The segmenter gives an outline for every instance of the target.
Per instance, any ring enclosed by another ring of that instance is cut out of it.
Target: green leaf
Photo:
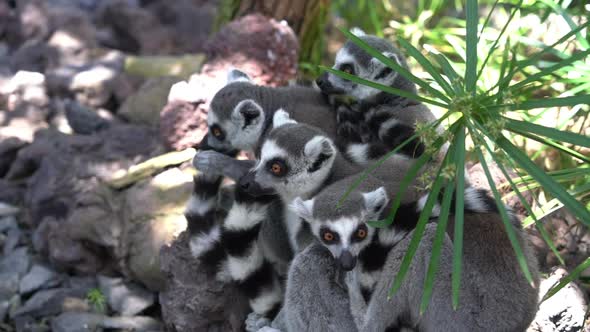
[[[466,61],[465,82],[466,88],[468,92],[474,93],[476,89],[477,71],[477,62],[478,58],[477,53],[477,37],[478,15],[478,4],[477,0],[467,0],[466,5]]]
[[[570,31],[554,43],[550,45],[545,47],[540,51],[532,55],[527,57],[527,59],[519,62],[513,67],[505,77],[498,81],[496,85],[489,90],[491,90],[497,86],[501,87],[503,86],[507,86],[512,78],[516,72],[521,71],[528,66],[533,64],[547,54],[554,50],[554,47],[564,42],[572,36],[579,32],[586,27],[590,26],[590,20],[583,25],[579,26],[575,29]],[[516,51],[512,50],[513,56],[513,60],[515,57],[515,52]]]
[[[511,130],[514,132],[524,137],[537,141],[546,145],[557,149],[573,157],[585,162],[590,163],[590,158],[589,158],[582,154],[561,144],[555,142],[549,139],[528,133],[515,130]]]
[[[464,194],[465,178],[464,174],[465,168],[465,128],[461,127],[458,131],[454,138],[455,152],[454,159],[457,173],[456,178],[456,182],[455,215],[454,219],[455,223],[454,227],[453,246],[453,261],[452,284],[452,298],[453,308],[456,310],[459,304],[460,285],[462,265],[463,239],[464,209]]]
[[[577,95],[579,96],[561,97],[553,98],[535,99],[531,99],[522,103],[514,104],[493,105],[488,107],[491,109],[506,107],[512,110],[528,110],[538,108],[560,107],[565,106],[572,106],[580,104],[590,104],[590,95]]]
[[[454,95],[460,95],[463,91],[463,87],[461,84],[461,78],[452,66],[448,61],[444,55],[440,54],[434,54],[434,58],[439,64],[450,81],[455,93]]]
[[[561,186],[529,159],[528,156],[521,151],[505,138],[503,137],[496,140],[496,144],[501,148],[524,170],[542,185],[546,191],[550,192],[553,196],[557,198],[575,215],[586,225],[590,227],[590,212]]]
[[[480,31],[479,30],[478,43],[480,39],[479,37],[483,34],[483,32],[489,21],[497,6],[499,2],[499,0],[496,0],[493,5],[485,19]],[[506,26],[508,25],[507,23]]]
[[[410,184],[416,177],[419,171],[432,157],[432,156],[425,153],[418,158],[414,164],[406,173],[399,186],[399,190],[392,203],[390,210],[386,219],[377,221],[369,221],[368,223],[371,227],[382,228],[387,227],[392,224],[396,214],[397,210],[401,204],[401,200]]]
[[[409,269],[410,265],[417,250],[430,217],[435,203],[436,203],[444,178],[441,174],[441,167],[435,180],[427,199],[416,226],[413,231],[413,235],[403,259],[399,270],[395,278],[392,286],[389,292],[389,297],[393,296],[400,288]]]
[[[548,299],[554,295],[569,283],[578,278],[579,275],[585,270],[590,267],[590,258],[588,258],[579,265],[568,275],[560,280],[558,284],[552,287],[545,295],[542,299],[541,303]]]
[[[373,48],[367,44],[361,39],[350,32],[344,29],[340,29],[346,36],[349,39],[368,53],[377,59],[390,68],[394,70],[405,78],[411,81],[421,87],[427,91],[432,95],[448,103],[450,100],[443,94],[429,85],[428,83],[412,74],[410,71],[399,64],[395,61],[387,57],[377,50]]]
[[[476,81],[480,78],[482,73],[488,62],[491,56],[495,51],[497,47],[498,43],[502,37],[510,23],[514,17],[517,11],[520,10],[520,6],[522,5],[523,0],[520,0],[516,5],[512,11],[506,23],[503,24],[503,27],[500,32],[496,39],[490,48],[490,50],[487,55],[481,66],[479,71],[477,75]],[[482,30],[483,32],[483,28],[482,26]]]
[[[514,182],[501,162],[497,156],[497,154],[493,152],[490,146],[484,141],[484,146],[490,155],[496,163],[498,167],[504,176],[519,199],[521,203],[525,208],[532,219],[533,219],[536,226],[544,240],[548,245],[561,264],[565,264],[553,241],[545,229],[542,223],[538,219],[532,209],[530,205],[524,197],[517,186]],[[509,159],[508,159],[511,163],[513,162]]]
[[[555,12],[561,15],[570,27],[571,29],[575,29],[577,26],[568,13],[562,8],[559,5],[552,1],[546,0],[540,0],[543,2],[553,9]],[[582,34],[578,32],[577,34],[576,32],[576,37],[581,46],[585,49],[590,49],[590,45],[589,43]]]
[[[430,61],[423,56],[421,52],[420,52],[408,42],[402,38],[398,38],[398,43],[407,51],[409,55],[416,59],[418,62],[432,77],[445,91],[449,96],[454,95],[453,90],[447,81],[440,75],[439,70],[436,69]]]
[[[524,80],[517,83],[509,87],[513,91],[521,87],[533,82],[538,82],[540,78],[550,74],[553,74],[560,69],[564,67],[568,66],[574,62],[578,61],[585,58],[590,53],[590,49],[575,54],[566,59],[561,60],[554,65],[546,68],[528,77]]]
[[[417,101],[426,103],[434,105],[445,108],[448,108],[448,105],[440,102],[422,97],[407,91],[394,88],[374,82],[360,78],[356,76],[337,70],[324,66],[319,65],[319,68],[351,81],[355,83],[375,88],[381,91],[400,96]]]
[[[507,118],[506,117],[507,123],[506,128],[511,131],[528,132],[541,136],[550,138],[556,141],[570,143],[579,146],[590,147],[590,137],[578,134],[572,132],[559,130],[557,129],[536,124]]]
[[[440,264],[440,255],[443,243],[447,234],[447,227],[449,216],[451,201],[454,189],[454,182],[449,181],[446,186],[444,193],[438,222],[435,237],[433,241],[432,250],[425,281],[423,291],[420,307],[420,316],[426,311],[431,298],[436,274],[438,272]]]
[[[479,147],[475,149],[487,179],[490,186],[503,222],[510,242],[515,252],[520,267],[529,283],[533,284],[533,279],[527,264],[526,258],[523,253],[521,246],[515,233],[514,228],[507,213],[506,208],[496,187],[496,185],[492,177],[486,161],[480,148]],[[472,136],[475,133],[471,132]]]

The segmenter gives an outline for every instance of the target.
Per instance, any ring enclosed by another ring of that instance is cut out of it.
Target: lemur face
[[[232,150],[242,150],[249,151],[253,150],[260,137],[264,123],[265,115],[261,106],[252,99],[251,84],[245,73],[234,70],[228,74],[228,84],[217,93],[212,100],[207,118],[209,131],[207,135],[207,144],[213,149],[222,152],[226,152]]]
[[[394,86],[398,73],[394,71],[366,52],[351,41],[347,41],[337,54],[332,68],[354,75],[363,79],[379,83],[388,86]],[[381,92],[379,90],[344,79],[331,73],[325,72],[316,81],[320,89],[327,94],[343,94],[351,96],[359,100],[369,99]],[[397,52],[397,50],[386,40],[377,37],[362,34],[359,37],[368,44],[379,51],[384,55],[400,64],[400,65],[405,66],[403,59]],[[359,34],[358,30],[355,34]]]
[[[307,125],[299,124],[289,118],[286,112],[279,110],[273,116],[273,128],[266,139],[262,146],[259,160],[253,171],[256,186],[263,188],[271,188],[278,192],[288,203],[297,196],[307,197],[310,193],[315,193],[330,173],[331,167],[336,155],[335,144],[318,129]],[[257,194],[246,188],[252,195]]]
[[[386,190],[382,186],[374,191],[365,193],[352,193],[346,203],[358,208],[353,214],[350,210],[343,213],[334,207],[326,206],[326,202],[333,206],[334,201],[325,195],[320,194],[313,198],[305,201],[298,197],[293,202],[290,207],[299,217],[308,222],[313,233],[323,245],[327,247],[343,269],[350,272],[356,265],[357,258],[362,250],[369,245],[375,233],[375,229],[367,225],[368,221],[378,219],[388,200]],[[329,208],[330,216],[325,215]],[[337,193],[342,196],[345,192]],[[329,193],[332,197],[336,193]]]

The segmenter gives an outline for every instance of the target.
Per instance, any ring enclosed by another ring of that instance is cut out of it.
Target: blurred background
[[[391,1],[305,0],[0,0],[0,250],[0,331],[165,330],[178,331],[237,330],[241,323],[239,301],[226,311],[220,301],[231,292],[198,276],[198,267],[192,262],[186,245],[184,207],[192,189],[193,169],[188,165],[206,130],[207,103],[224,83],[226,71],[234,66],[248,73],[258,85],[309,84],[320,72],[318,65],[331,66],[334,56],[346,39],[340,30],[356,27],[395,42],[402,37],[425,55],[444,54],[457,71],[465,71],[465,9],[462,1],[432,0]],[[585,1],[547,0],[501,1],[479,0],[481,30],[478,48],[480,64],[491,49],[476,86],[481,91],[494,89],[506,70],[506,58],[522,61],[551,44],[551,50],[514,76],[513,81],[524,80],[573,56],[577,59],[539,78],[534,85],[504,98],[517,102],[550,96],[582,96],[590,94],[590,72],[588,22],[590,7]],[[590,232],[540,186],[514,168],[513,173],[533,210],[538,214],[555,247],[552,252],[535,227],[528,227],[539,253],[538,258],[547,279],[544,291],[578,267],[574,282],[561,291],[561,299],[547,301],[531,331],[580,331],[586,314],[590,282]],[[588,207],[590,198],[590,149],[571,147],[581,158],[515,134],[511,141]],[[589,104],[573,106],[538,108],[517,114],[524,121],[590,136]],[[531,226],[532,222],[500,172],[492,163],[491,170],[505,201]],[[481,166],[468,151],[468,171],[475,185],[488,186]],[[411,71],[420,78],[437,85],[413,57],[408,57]],[[210,287],[207,297],[197,290]],[[438,116],[446,110],[432,107]],[[570,32],[571,38],[559,39]]]

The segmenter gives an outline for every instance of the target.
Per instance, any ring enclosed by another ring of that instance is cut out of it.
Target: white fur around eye
[[[298,123],[295,120],[291,119],[289,114],[285,111],[282,109],[278,109],[273,116],[273,128],[277,128],[282,126],[286,124],[294,124]]]
[[[281,147],[273,140],[268,140],[263,144],[260,155],[260,160],[259,165],[264,165],[266,161],[276,158],[285,158],[289,156],[288,152]]]

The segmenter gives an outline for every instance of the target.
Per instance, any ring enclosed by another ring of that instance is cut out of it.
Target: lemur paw
[[[251,312],[247,317],[245,323],[247,332],[256,332],[266,328],[269,328],[273,330],[267,330],[267,332],[276,331],[270,327],[272,321],[266,317],[265,317],[254,312]]]
[[[348,143],[362,143],[362,137],[359,128],[351,123],[345,122],[347,123],[342,123],[338,126],[337,131],[337,135],[338,139]]]
[[[337,123],[341,124],[342,123],[347,123],[349,122],[358,123],[362,120],[363,114],[355,110],[355,109],[345,105],[342,105],[337,108],[336,112],[337,118]]]

